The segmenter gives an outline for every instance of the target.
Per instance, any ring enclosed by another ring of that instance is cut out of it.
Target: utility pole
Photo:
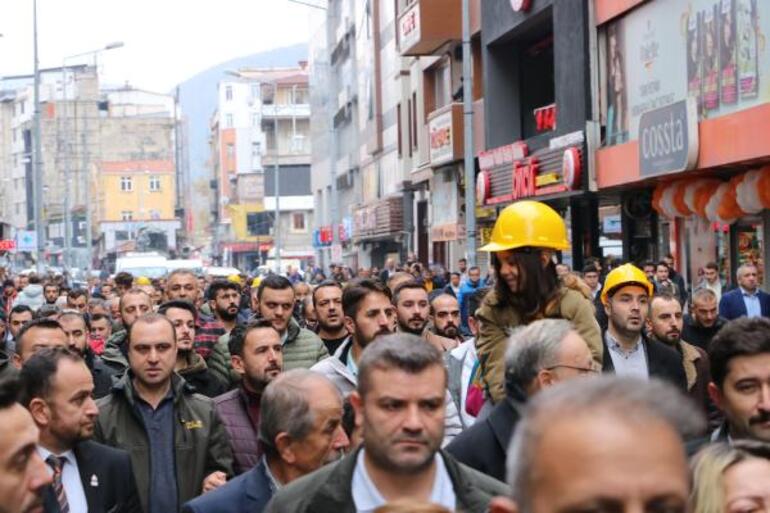
[[[278,107],[278,99],[277,82],[273,81],[273,99],[274,121],[273,125],[275,146],[274,165],[275,203],[274,241],[275,251],[276,273],[280,275],[281,271],[281,238],[280,215],[280,190],[279,163],[278,159],[279,151]]]
[[[34,190],[34,224],[36,233],[37,247],[36,253],[37,261],[36,265],[38,274],[42,276],[44,269],[45,236],[43,225],[43,202],[42,167],[40,103],[40,80],[38,48],[37,13],[37,0],[33,0],[33,29],[34,51],[34,104],[33,137],[32,166]]]
[[[469,266],[476,266],[476,223],[475,208],[476,204],[475,191],[475,177],[473,125],[473,106],[472,102],[473,88],[472,82],[470,16],[469,0],[462,0],[462,37],[463,61],[462,65],[463,89],[464,137],[465,202],[466,246],[466,256]]]
[[[62,99],[61,120],[60,144],[61,158],[64,168],[64,246],[63,261],[65,270],[69,271],[72,263],[71,254],[71,213],[70,192],[71,170],[68,157],[67,140],[64,136],[70,132],[66,127],[67,119],[67,93],[66,72],[67,68],[63,64],[61,77],[62,81]]]

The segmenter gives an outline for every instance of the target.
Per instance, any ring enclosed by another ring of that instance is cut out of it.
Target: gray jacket
[[[311,370],[322,374],[335,384],[342,394],[346,397],[357,388],[357,377],[351,373],[346,364],[352,345],[352,338],[348,337],[335,352],[334,355],[319,362],[312,366]],[[444,436],[442,446],[445,446],[461,432],[463,428],[459,413],[450,393],[447,390],[446,394]]]

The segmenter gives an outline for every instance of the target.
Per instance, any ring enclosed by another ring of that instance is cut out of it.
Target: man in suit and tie
[[[213,491],[204,494],[183,505],[182,513],[261,513],[277,489],[298,478],[319,468],[324,464],[340,457],[350,442],[342,427],[343,408],[341,395],[336,386],[320,373],[303,369],[294,369],[278,376],[266,387],[261,400],[260,439],[264,452],[256,466]]]
[[[55,347],[40,350],[26,362],[20,373],[22,388],[21,402],[30,412],[40,434],[37,452],[48,465],[53,481],[44,494],[45,511],[62,513],[141,512],[129,453],[88,440],[93,436],[98,410],[92,396],[94,387],[91,373],[80,355],[66,348]]]
[[[736,275],[739,287],[723,294],[719,304],[719,314],[728,320],[732,320],[742,316],[753,317],[770,317],[770,294],[759,289],[758,274],[757,268],[754,264],[748,263],[740,266],[737,270]]]

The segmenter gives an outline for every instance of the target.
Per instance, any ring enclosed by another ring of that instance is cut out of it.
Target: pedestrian
[[[52,478],[43,460],[37,450],[39,431],[28,410],[18,403],[19,383],[17,379],[0,379],[0,511],[11,513],[43,512],[43,496],[47,488],[52,482]]]
[[[261,403],[260,441],[265,453],[249,471],[237,477],[218,489],[190,501],[182,509],[182,513],[261,513],[273,495],[280,489],[326,464],[337,459],[343,454],[349,443],[341,424],[342,412],[342,399],[336,387],[321,375],[304,369],[294,369],[276,378],[265,388]]]
[[[732,320],[742,316],[755,317],[761,316],[770,317],[770,295],[759,288],[758,274],[757,267],[752,263],[742,265],[735,271],[739,287],[724,294],[719,303],[719,314],[727,320]]]
[[[244,473],[256,465],[261,455],[258,438],[258,432],[261,415],[261,402],[264,390],[283,371],[283,347],[278,333],[269,320],[254,320],[247,324],[236,326],[229,339],[229,348],[235,373],[239,376],[239,386],[214,399],[215,408],[222,421],[229,436],[229,441],[234,457],[234,471],[236,475]]]
[[[452,342],[442,345],[442,350],[449,351],[453,349],[463,342],[464,338],[461,331],[461,320],[460,307],[457,299],[449,294],[443,293],[433,296],[430,300],[430,313],[429,320],[432,327],[431,330],[435,335]]]
[[[230,333],[236,324],[240,309],[241,293],[241,287],[236,283],[229,280],[216,280],[208,287],[208,302],[210,310],[214,317],[224,328],[224,334]]]
[[[562,382],[580,377],[597,375],[599,370],[586,343],[567,320],[559,319],[544,319],[516,329],[509,339],[505,361],[506,399],[496,404],[488,416],[460,434],[445,449],[459,461],[502,482],[506,479],[506,455],[510,439],[528,401],[542,390]]]
[[[116,376],[122,375],[128,368],[126,339],[128,331],[133,323],[141,316],[152,311],[152,300],[147,292],[138,288],[133,288],[124,292],[120,299],[119,305],[123,327],[120,331],[114,332],[112,336],[107,340],[102,358],[107,365],[113,370]]]
[[[468,333],[468,297],[473,294],[477,289],[487,287],[486,280],[481,277],[481,272],[479,266],[473,266],[467,270],[467,278],[461,282],[459,290],[457,294],[457,300],[460,306],[461,316],[461,327],[464,333]]]
[[[8,319],[8,331],[6,335],[5,348],[9,355],[11,355],[17,351],[16,346],[18,338],[18,334],[25,324],[32,320],[36,313],[27,305],[16,305],[11,310]]]
[[[51,318],[39,318],[34,319],[23,325],[18,334],[17,343],[17,351],[13,356],[13,362],[17,370],[20,370],[26,362],[38,351],[44,348],[55,347],[68,347],[68,338],[59,322]]]
[[[703,278],[695,289],[696,291],[703,288],[711,290],[715,295],[718,303],[721,298],[722,294],[726,289],[726,286],[721,279],[719,273],[719,267],[717,263],[712,261],[707,263],[703,268]]]
[[[670,253],[663,257],[663,262],[667,265],[669,272],[668,271],[669,279],[676,284],[678,291],[678,295],[680,302],[684,305],[686,302],[688,294],[687,286],[683,276],[676,271],[674,256]]]
[[[31,274],[27,280],[28,284],[21,288],[19,293],[13,302],[13,306],[22,305],[30,307],[33,312],[37,311],[45,302],[45,298],[43,294],[43,287],[40,278],[35,274]]]
[[[128,452],[97,443],[92,440],[98,409],[94,400],[94,383],[89,369],[79,353],[61,347],[40,350],[26,362],[20,374],[22,389],[21,402],[30,412],[39,432],[38,454],[51,468],[54,483],[47,488],[44,497],[46,512],[141,512],[130,456]]]
[[[429,500],[450,510],[471,513],[487,512],[492,496],[506,492],[505,485],[489,477],[460,465],[448,454],[440,450],[444,432],[446,377],[442,352],[415,335],[398,333],[383,337],[365,349],[359,362],[359,380],[356,391],[351,394],[351,400],[363,429],[363,443],[360,448],[335,464],[329,465],[279,490],[267,508],[268,512],[312,512],[373,511],[391,501],[399,499]]]
[[[182,504],[196,496],[222,485],[232,473],[232,455],[225,430],[215,410],[212,400],[196,393],[174,371],[177,353],[174,327],[165,316],[155,313],[147,313],[132,322],[126,338],[126,347],[130,368],[112,389],[111,394],[98,401],[99,413],[95,431],[95,439],[110,446],[129,450],[136,478],[139,497],[144,513],[160,513],[178,511]]]
[[[342,287],[337,281],[325,280],[317,285],[312,292],[312,298],[316,314],[318,327],[317,333],[326,347],[330,355],[334,354],[339,347],[349,337],[349,333],[343,322],[342,301]]]
[[[495,501],[490,511],[494,513],[576,511],[590,504],[618,511],[652,511],[664,502],[668,511],[687,512],[691,481],[683,441],[702,429],[703,420],[693,405],[680,393],[664,382],[605,376],[555,387],[541,393],[532,401],[517,428],[508,452],[508,482],[511,488],[509,496]]]
[[[682,338],[702,349],[707,350],[710,342],[713,338],[721,329],[726,324],[727,320],[719,315],[718,310],[718,302],[716,294],[711,289],[705,288],[699,288],[693,292],[690,313],[684,316],[683,325]]]
[[[90,324],[87,316],[75,310],[66,310],[55,317],[67,337],[69,349],[80,355],[84,361],[92,375],[94,387],[92,396],[97,399],[109,394],[113,381],[114,371],[107,366],[100,357],[95,354],[89,343]]]
[[[491,242],[480,249],[494,253],[494,265],[497,281],[495,287],[485,298],[477,314],[482,324],[477,341],[477,349],[486,386],[493,402],[504,400],[504,356],[509,330],[542,318],[563,318],[572,322],[581,336],[589,345],[596,361],[602,362],[603,350],[600,331],[591,301],[583,292],[561,285],[556,274],[554,260],[555,252],[569,248],[565,222],[556,211],[543,203],[532,201],[520,201],[505,208],[498,217],[492,232]]]
[[[460,273],[456,272],[451,272],[449,282],[444,288],[444,292],[452,295],[456,298],[458,297],[460,290],[461,281],[461,277]]]
[[[656,264],[655,279],[653,283],[654,287],[656,293],[666,293],[677,297],[681,297],[681,292],[678,285],[670,278],[670,272],[671,270],[665,261],[661,261]]]
[[[429,328],[430,314],[430,307],[429,296],[423,285],[414,280],[400,284],[394,291],[392,300],[395,307],[398,330],[420,336],[440,350],[445,351],[450,350],[457,346],[458,342],[452,338],[445,337],[435,332]]]
[[[601,297],[608,319],[608,326],[603,335],[604,353],[603,372],[646,379],[654,377],[666,380],[680,389],[683,393],[687,391],[687,380],[681,356],[672,348],[656,340],[652,339],[644,333],[645,324],[649,313],[649,303],[653,293],[653,286],[647,279],[643,271],[631,264],[623,264],[609,272],[605,281]]]

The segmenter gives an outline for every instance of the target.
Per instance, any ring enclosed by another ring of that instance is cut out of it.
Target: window
[[[231,85],[227,85],[225,88],[225,97],[226,101],[231,101],[233,98],[233,90]]]
[[[292,219],[291,232],[306,232],[306,218],[304,212],[293,212],[292,215]]]
[[[234,123],[233,116],[233,115],[229,113],[225,115],[225,128],[232,128]]]
[[[157,192],[161,190],[161,184],[160,177],[157,175],[151,175],[149,179],[149,190],[152,192]]]
[[[234,144],[232,143],[228,143],[226,147],[226,157],[229,161],[230,160],[234,159],[235,156],[234,151]]]
[[[299,87],[294,90],[294,94],[293,103],[296,104],[305,104],[309,103],[309,92],[307,88]]]
[[[450,67],[448,63],[445,63],[437,67],[434,73],[434,96],[435,108],[436,110],[450,103],[451,101],[451,86]]]
[[[133,219],[133,212],[129,210],[127,211],[121,211],[121,219],[124,221],[132,221]]]
[[[253,213],[247,213],[247,228],[249,235],[258,236],[269,235],[271,231],[273,221],[272,212],[255,212]]]
[[[133,182],[132,177],[128,176],[122,176],[120,179],[120,190],[124,192],[129,192],[133,191]]]
[[[129,240],[129,235],[128,231],[124,230],[118,230],[116,231],[115,232],[115,240],[118,241],[125,241]]]

